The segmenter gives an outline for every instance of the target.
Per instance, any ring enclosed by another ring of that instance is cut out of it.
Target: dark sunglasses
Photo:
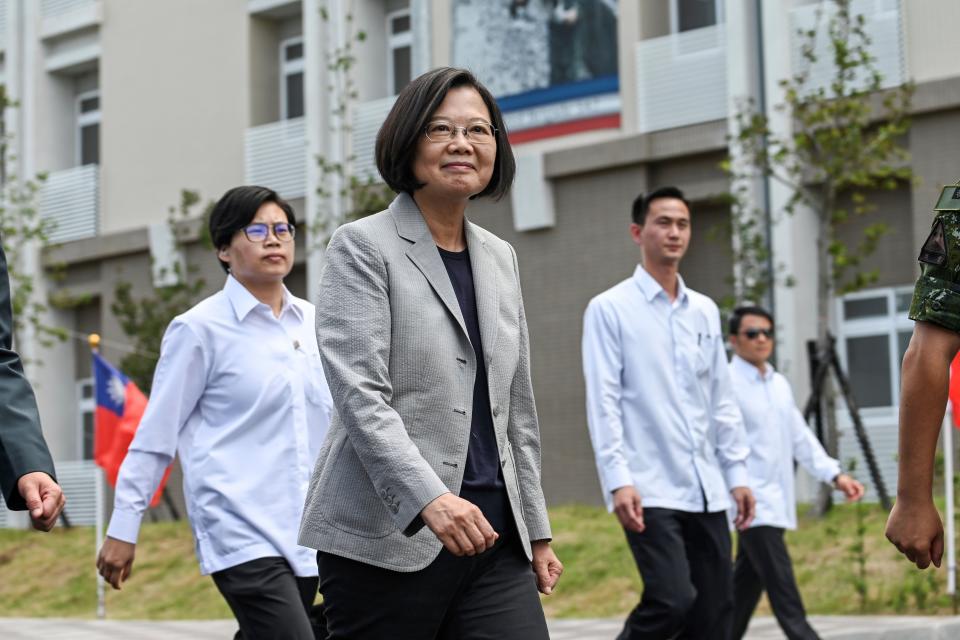
[[[774,329],[763,329],[751,328],[743,331],[741,334],[750,340],[754,340],[758,338],[761,334],[767,338],[771,340],[774,334]]]
[[[284,242],[288,242],[294,239],[295,235],[295,229],[294,225],[284,222],[270,224],[262,223],[254,223],[243,228],[243,232],[247,239],[252,242],[263,242],[268,238],[271,229],[279,241]]]

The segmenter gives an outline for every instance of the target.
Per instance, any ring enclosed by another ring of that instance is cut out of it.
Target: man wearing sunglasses
[[[797,526],[794,481],[794,460],[820,481],[831,483],[851,501],[860,499],[865,491],[863,485],[840,470],[839,462],[829,457],[808,427],[796,406],[789,382],[768,363],[774,344],[774,325],[772,316],[761,307],[739,307],[729,318],[729,339],[735,353],[729,367],[732,383],[744,421],[750,448],[747,469],[756,500],[756,515],[750,527],[740,532],[734,571],[734,639],[742,638],[763,590],[767,592],[775,617],[788,638],[808,640],[818,637],[808,622],[792,570],[791,560],[784,541],[784,532]]]

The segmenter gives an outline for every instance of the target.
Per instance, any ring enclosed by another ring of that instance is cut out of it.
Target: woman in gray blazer
[[[329,243],[319,295],[317,327],[320,350],[337,412],[316,464],[301,525],[300,543],[316,549],[330,638],[377,639],[492,638],[534,640],[549,637],[537,591],[550,594],[563,568],[549,545],[551,534],[540,478],[540,438],[531,382],[527,331],[515,252],[509,244],[467,220],[464,213],[471,198],[507,194],[516,167],[499,109],[490,93],[469,71],[441,67],[414,80],[401,93],[377,136],[376,159],[382,178],[398,195],[386,211],[340,227]]]

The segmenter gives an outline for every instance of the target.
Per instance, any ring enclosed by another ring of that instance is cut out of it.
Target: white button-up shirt
[[[762,375],[760,369],[735,355],[729,365],[732,383],[745,423],[751,453],[747,461],[749,484],[756,499],[756,516],[751,526],[770,526],[791,529],[796,529],[796,516],[794,460],[821,481],[829,483],[841,470],[837,460],[830,458],[807,425],[796,406],[789,382],[768,363]]]
[[[147,408],[120,470],[108,536],[135,543],[142,516],[166,468],[178,452],[184,476],[183,488],[202,574],[208,574],[262,557],[284,556],[297,576],[317,576],[316,551],[297,545],[297,534],[311,471],[330,422],[332,401],[322,368],[316,339],[314,305],[285,291],[279,318],[230,275],[223,289],[173,320],[164,335]]]
[[[746,458],[749,453],[741,417],[730,385],[718,309],[712,300],[686,287],[680,278],[677,298],[671,303],[665,290],[639,265],[633,276],[592,299],[584,317],[583,353],[588,423],[603,491],[608,507],[612,508],[612,490],[633,484],[647,507],[660,507],[693,512],[726,510],[731,504],[728,489],[747,485]]]

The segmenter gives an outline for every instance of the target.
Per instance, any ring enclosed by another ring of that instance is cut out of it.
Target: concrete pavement
[[[0,638],[7,640],[21,640],[47,638],[67,640],[224,640],[232,638],[237,625],[231,620],[199,621],[103,621],[72,619],[30,619],[0,618]],[[960,638],[960,617],[862,616],[812,616],[811,621],[824,640],[944,640]],[[620,619],[602,619],[598,620],[550,620],[551,640],[613,640],[621,627]],[[747,635],[748,640],[771,640],[784,638],[772,617],[758,617],[753,622]]]

